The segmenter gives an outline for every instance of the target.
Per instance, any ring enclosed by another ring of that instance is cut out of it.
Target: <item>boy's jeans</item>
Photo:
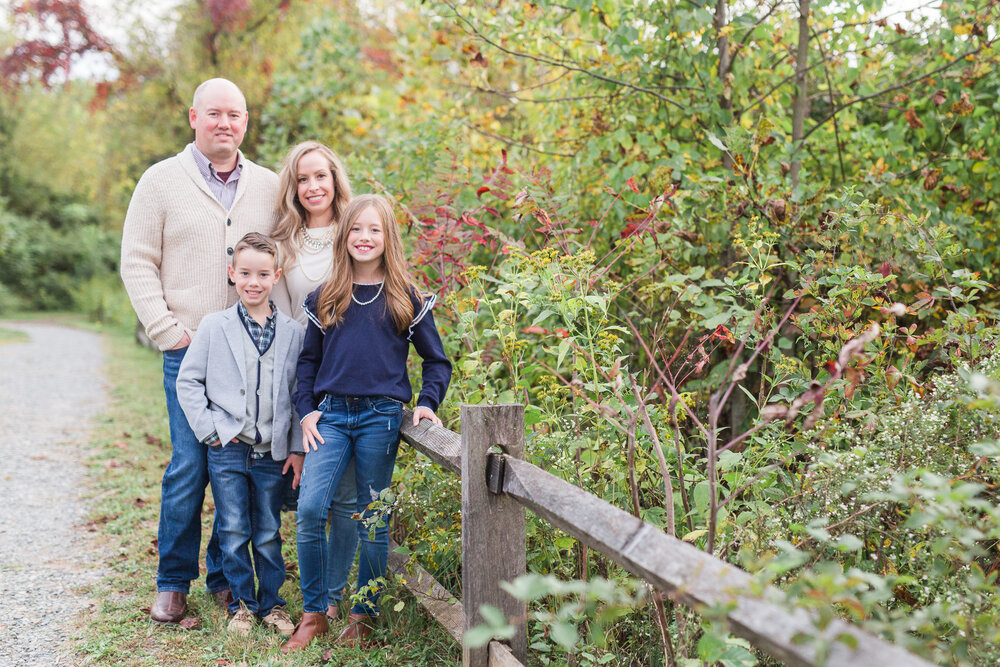
[[[327,397],[319,406],[322,414],[317,428],[324,441],[317,451],[307,452],[304,463],[297,517],[297,541],[304,612],[326,612],[327,590],[325,579],[329,556],[325,531],[330,502],[353,455],[356,471],[357,511],[365,516],[373,514],[366,508],[372,501],[372,490],[377,493],[390,485],[398,447],[402,405],[396,400],[374,397]],[[359,520],[356,525],[361,544],[358,584],[359,590],[385,574],[388,557],[388,516],[383,516],[381,527],[375,529],[374,539],[369,537],[369,527]],[[376,615],[378,592],[368,594],[364,603],[354,605],[351,613]]]
[[[172,451],[170,462],[164,474],[161,487],[161,502],[158,535],[159,560],[156,590],[189,593],[190,582],[199,577],[199,557],[201,533],[201,514],[208,477],[205,446],[198,441],[190,427],[177,399],[176,381],[180,365],[187,348],[163,351],[163,375]],[[211,594],[228,587],[222,568],[222,554],[218,544],[217,524],[215,524],[207,548],[206,564],[207,568],[206,587]]]
[[[273,608],[285,605],[285,600],[280,597],[279,590],[285,578],[285,568],[281,552],[280,513],[290,476],[282,476],[283,461],[274,461],[269,453],[256,457],[251,446],[241,442],[207,447],[208,469],[216,505],[216,518],[223,557],[223,568],[233,596],[228,611],[233,614],[240,609],[241,603],[250,611],[260,616],[268,615]],[[254,574],[255,569],[259,585],[255,593]],[[249,546],[253,543],[253,563],[251,559]]]

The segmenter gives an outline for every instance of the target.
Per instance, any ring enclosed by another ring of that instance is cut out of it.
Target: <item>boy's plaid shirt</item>
[[[237,309],[244,326],[256,348],[260,354],[264,354],[270,346],[275,334],[277,311],[273,302],[268,301],[271,309],[271,315],[267,317],[263,327],[250,315],[241,300]]]

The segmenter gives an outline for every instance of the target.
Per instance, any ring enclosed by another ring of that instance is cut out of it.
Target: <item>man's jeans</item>
[[[161,502],[158,535],[159,563],[156,590],[188,593],[191,581],[199,578],[199,557],[201,533],[201,514],[208,478],[206,455],[207,447],[198,441],[190,427],[177,399],[176,381],[180,365],[187,349],[163,351],[163,372],[172,451],[170,462],[164,474],[161,487]],[[216,522],[213,527],[207,549],[206,564],[206,587],[211,594],[228,587],[222,568],[222,554],[219,546]]]
[[[278,594],[285,577],[285,568],[281,552],[280,513],[286,489],[292,477],[282,475],[283,461],[274,461],[270,454],[254,455],[252,446],[238,442],[208,448],[207,459],[212,490],[216,505],[216,520],[223,557],[223,566],[233,597],[228,610],[230,614],[236,613],[242,604],[257,616],[266,616],[275,607],[283,607],[286,601]],[[259,585],[255,594],[254,576],[255,568]],[[253,543],[253,562],[248,548]]]
[[[357,511],[366,517],[374,513],[366,508],[372,501],[372,494],[389,487],[398,449],[402,404],[389,398],[328,397],[319,405],[322,415],[317,426],[324,441],[317,450],[306,453],[298,503],[297,526],[297,541],[304,612],[326,612],[328,588],[325,581],[329,556],[325,530],[331,501],[352,456],[355,462],[356,476]],[[361,545],[358,584],[359,590],[385,575],[388,557],[388,515],[381,517],[382,526],[375,529],[373,539],[369,535],[369,527],[360,521],[355,522]],[[355,604],[351,613],[377,615],[378,593],[369,591],[363,603]]]

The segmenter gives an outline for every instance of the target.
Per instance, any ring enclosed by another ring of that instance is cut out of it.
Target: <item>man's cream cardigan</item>
[[[151,166],[140,179],[133,193],[124,224],[121,251],[121,276],[133,306],[148,335],[161,350],[171,349],[180,342],[186,331],[191,338],[205,314],[223,310],[237,301],[235,289],[229,285],[227,269],[233,247],[248,232],[271,233],[276,221],[275,213],[279,187],[277,174],[244,158],[232,209],[227,212],[211,192],[196,165],[189,145],[181,153]]]

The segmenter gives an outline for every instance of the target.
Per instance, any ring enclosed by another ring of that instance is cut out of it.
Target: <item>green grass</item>
[[[0,344],[21,343],[29,342],[30,338],[27,334],[22,331],[4,328],[0,328]]]
[[[244,639],[225,634],[226,615],[208,596],[202,579],[193,583],[187,613],[201,622],[195,629],[156,625],[148,618],[148,608],[154,597],[157,560],[156,543],[160,481],[170,455],[159,353],[137,346],[128,331],[106,332],[106,375],[110,392],[107,412],[99,418],[88,463],[92,482],[89,528],[103,541],[105,579],[87,591],[96,604],[92,615],[84,621],[76,648],[81,664],[164,667],[199,665],[318,665],[342,626],[338,625],[305,651],[286,656],[279,651],[284,639],[260,628]],[[386,595],[406,602],[398,613],[386,604],[371,641],[362,649],[333,648],[328,664],[351,666],[443,665],[460,663],[461,648],[419,608],[406,591],[392,584]],[[284,514],[282,532],[289,575],[281,591],[294,620],[301,614],[301,597],[298,586],[293,514]],[[203,547],[210,529],[212,500],[209,494],[203,519]]]

